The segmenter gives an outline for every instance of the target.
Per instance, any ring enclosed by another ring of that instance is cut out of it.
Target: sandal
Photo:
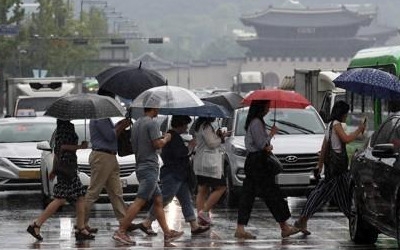
[[[139,229],[146,234],[150,236],[157,236],[157,233],[154,231],[153,231],[151,227],[147,227],[143,225],[145,224],[141,223],[138,223],[140,224],[135,224],[138,229]]]
[[[75,237],[77,241],[88,240],[94,240],[95,238],[95,236],[90,233],[85,229],[87,228],[81,228],[83,229],[78,229],[75,233]],[[88,233],[84,233],[85,230]]]
[[[98,228],[94,228],[89,226],[85,226],[85,228],[88,232],[92,234],[96,234],[98,232]],[[78,230],[78,228],[76,224],[74,227],[75,230]]]
[[[240,232],[236,231],[234,235],[235,238],[242,239],[256,239],[256,236],[255,236],[250,233],[245,231],[246,232]]]
[[[35,229],[37,228],[40,232],[40,226],[37,225],[36,222],[33,222],[33,225],[29,225],[27,229],[28,234],[29,233],[35,238],[39,241],[42,241],[43,239],[43,237],[39,234],[41,233],[36,233]]]

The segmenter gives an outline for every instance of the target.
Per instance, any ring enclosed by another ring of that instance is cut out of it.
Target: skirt
[[[57,182],[54,187],[54,198],[65,199],[69,202],[69,203],[74,202],[80,197],[85,196],[86,192],[86,189],[82,184],[79,177],[77,175],[74,179],[70,180],[61,179],[57,180]]]

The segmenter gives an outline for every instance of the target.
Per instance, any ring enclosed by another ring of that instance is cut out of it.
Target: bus
[[[358,126],[361,118],[366,116],[368,120],[366,137],[370,136],[375,128],[376,130],[385,118],[389,115],[387,109],[387,101],[385,100],[377,99],[367,96],[360,95],[347,91],[346,98],[349,102],[351,108],[346,123],[349,127],[353,127]],[[360,68],[375,68],[392,74],[398,77],[400,76],[400,46],[387,46],[385,47],[379,47],[363,49],[357,52],[351,60],[347,69]]]

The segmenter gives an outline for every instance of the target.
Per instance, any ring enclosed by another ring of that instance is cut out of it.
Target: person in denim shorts
[[[148,201],[152,201],[154,214],[160,225],[164,233],[164,241],[169,242],[181,236],[184,233],[169,229],[167,225],[163,208],[163,202],[160,188],[158,184],[159,174],[159,161],[158,150],[164,147],[171,139],[171,134],[166,132],[164,136],[161,135],[159,124],[153,118],[158,115],[158,108],[144,108],[145,115],[137,120],[133,125],[132,130],[132,140],[136,161],[136,175],[139,182],[139,187],[136,199],[129,207],[124,218],[120,222],[119,228],[114,234],[112,238],[117,241],[124,244],[131,245],[136,244],[126,233],[132,221],[137,215]]]

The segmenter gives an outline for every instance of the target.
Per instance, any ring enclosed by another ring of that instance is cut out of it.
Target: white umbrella
[[[136,98],[135,98],[131,104],[131,107],[136,108],[155,108],[172,109],[190,107],[196,107],[204,105],[203,101],[198,97],[191,91],[185,88],[174,86],[161,86],[157,87],[151,88],[143,92]]]

